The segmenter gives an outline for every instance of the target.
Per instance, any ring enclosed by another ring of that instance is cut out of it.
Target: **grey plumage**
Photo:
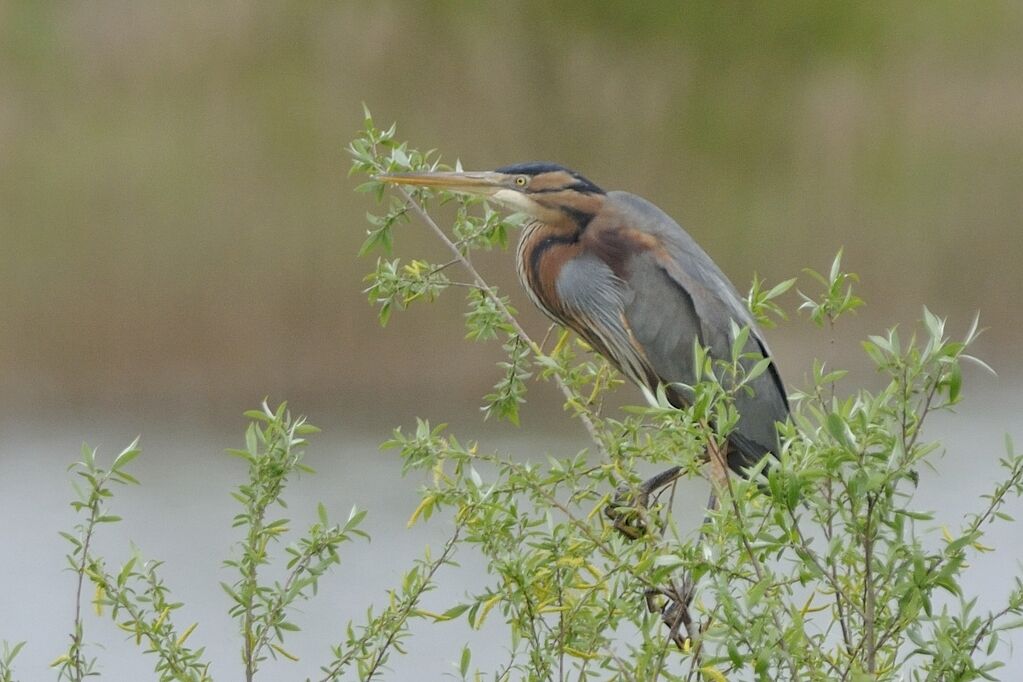
[[[653,251],[638,251],[628,258],[625,277],[617,280],[626,290],[617,297],[623,302],[621,310],[653,373],[661,382],[691,385],[695,382],[693,343],[698,340],[716,359],[728,359],[731,355],[733,320],[737,327],[750,327],[750,337],[745,351],[769,358],[769,352],[760,330],[733,285],[695,240],[664,212],[646,200],[626,192],[609,192],[608,203],[632,229],[656,237],[666,257],[658,257]],[[776,422],[786,421],[789,410],[785,390],[773,362],[769,369],[751,382],[752,395],[745,391],[737,392],[735,405],[741,417],[730,439],[729,465],[734,469],[754,464],[767,452],[778,452]],[[743,365],[749,370],[756,360],[746,360]]]

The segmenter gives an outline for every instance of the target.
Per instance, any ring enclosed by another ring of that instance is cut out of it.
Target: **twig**
[[[875,633],[875,620],[876,598],[872,567],[874,542],[871,533],[872,514],[877,499],[873,496],[868,496],[866,526],[864,533],[864,627],[865,631],[864,638],[866,653],[867,672],[872,674],[876,672],[876,657],[877,645]]]
[[[478,287],[492,300],[506,322],[514,329],[516,334],[529,345],[534,354],[539,357],[544,356],[541,347],[534,342],[500,298],[483,278],[469,260],[414,197],[404,187],[396,187],[398,191],[412,210],[435,234],[449,249],[457,262],[461,264],[469,273]],[[599,436],[599,431],[590,416],[584,412],[576,411],[577,415],[584,425],[601,455],[607,458],[607,452]],[[556,383],[567,400],[574,402],[577,398],[561,377],[554,374]]]
[[[72,635],[72,648],[74,653],[73,662],[73,668],[78,680],[84,679],[85,674],[82,665],[81,644],[82,640],[81,597],[86,568],[89,557],[89,552],[91,540],[99,513],[100,498],[94,494],[90,506],[90,515],[82,547],[81,560],[77,568],[77,581],[75,599],[74,631]]]
[[[295,582],[307,571],[312,560],[325,550],[334,536],[328,534],[326,538],[309,546],[289,574],[272,603],[266,610],[266,616],[256,631],[251,656],[257,660],[263,648],[269,643],[271,630],[278,617],[282,615],[288,606],[288,595]]]
[[[252,682],[257,669],[257,663],[255,659],[255,647],[254,634],[255,616],[254,612],[255,602],[255,596],[258,589],[258,539],[263,529],[265,506],[261,506],[256,511],[255,518],[248,535],[246,549],[255,552],[248,557],[251,563],[250,572],[245,578],[243,585],[247,593],[242,628],[242,634],[244,638],[243,649],[243,655],[245,666],[245,682]],[[241,559],[245,562],[246,558]]]
[[[385,659],[386,652],[394,643],[398,633],[406,622],[422,596],[430,586],[432,578],[442,565],[446,564],[458,541],[462,529],[462,525],[457,525],[452,535],[447,541],[439,558],[430,564],[420,587],[411,596],[399,612],[396,620],[384,643],[379,650],[373,662],[368,668],[363,679],[371,680]],[[345,656],[336,661],[333,666],[325,670],[326,674],[319,682],[330,682],[336,678],[360,649],[357,645]]]
[[[423,588],[415,594],[414,598],[410,600],[401,613],[397,623],[392,629],[374,661],[368,670],[366,676],[367,681],[372,678],[377,669],[383,662],[386,651],[394,642],[396,636],[401,627],[407,620],[409,615],[430,582],[437,570],[446,563],[448,558],[456,546],[461,530],[461,526],[456,526],[455,531],[445,545],[440,557],[431,564],[423,583]]]
[[[987,635],[993,628],[996,622],[1005,616],[1019,608],[1019,605],[1011,604],[995,614],[991,614],[984,625],[978,632],[972,644],[967,656],[972,659],[973,654]]]
[[[735,496],[730,476],[725,468],[724,475],[724,490],[727,494],[738,526],[741,543],[745,553],[749,559],[759,582],[764,579],[765,572],[751,545],[747,536],[744,518]],[[713,431],[705,421],[702,426],[709,432],[708,444],[713,462],[716,456],[721,464],[726,461],[723,449],[715,444]],[[778,647],[792,673],[792,680],[800,679],[797,668],[783,638],[779,638]],[[783,631],[778,615],[772,611],[771,616],[779,632]]]

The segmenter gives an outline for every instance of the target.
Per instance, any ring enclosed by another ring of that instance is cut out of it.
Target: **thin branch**
[[[852,636],[847,616],[844,609],[843,601],[844,593],[837,589],[834,594],[838,618],[847,652],[852,655],[853,647]],[[826,505],[826,522],[823,526],[824,535],[830,547],[834,533],[834,520],[835,514],[832,503],[833,497],[833,484],[829,478],[825,489]],[[838,578],[836,565],[829,556],[828,563],[829,575],[834,589],[838,584]],[[852,607],[853,601],[845,596],[845,601]]]
[[[865,644],[867,672],[872,674],[876,672],[876,663],[877,643],[875,629],[876,596],[872,564],[873,560],[874,539],[871,533],[871,526],[873,511],[877,499],[872,495],[868,496],[866,525],[864,533],[864,613],[863,617],[865,630],[863,640]]]
[[[367,671],[364,680],[371,680],[385,660],[387,650],[394,645],[398,633],[411,615],[412,611],[418,604],[420,599],[430,586],[433,578],[439,568],[447,563],[458,541],[462,529],[462,525],[457,525],[452,535],[446,543],[439,558],[431,563],[419,588],[411,594],[407,602],[401,609],[387,637]],[[360,646],[353,646],[347,655],[339,658],[330,668],[325,670],[325,675],[319,682],[330,682],[336,679],[360,649]],[[364,641],[368,641],[368,634]]]
[[[434,275],[460,262],[456,259],[451,260],[446,262],[438,265],[432,269],[429,273],[430,275]]]
[[[514,329],[516,334],[529,345],[534,354],[539,357],[544,357],[541,347],[534,342],[500,298],[483,278],[468,258],[448,236],[409,191],[402,187],[396,188],[416,215],[420,218],[449,249],[457,262],[461,264],[469,273],[478,287],[492,300],[506,322]],[[576,411],[577,415],[584,425],[601,455],[607,458],[607,452],[600,438],[598,429],[590,416],[586,412]],[[555,381],[567,401],[574,401],[578,398],[559,375],[554,375]]]
[[[72,634],[73,668],[78,680],[83,679],[85,675],[81,653],[82,633],[81,606],[81,596],[87,563],[90,557],[89,552],[91,541],[99,513],[100,498],[93,492],[89,507],[90,515],[81,551],[81,560],[77,568],[77,581],[75,599],[74,631]],[[100,485],[106,481],[105,477]]]
[[[850,606],[862,617],[862,612],[855,609],[855,604],[850,601],[844,594],[841,587],[838,583],[837,576],[830,572],[821,564],[817,553],[813,551],[808,540],[803,532],[798,519],[793,511],[789,509],[789,517],[792,522],[792,527],[795,531],[800,541],[800,545],[810,559],[813,564],[824,577],[836,594],[850,602]],[[842,603],[839,599],[838,604],[839,613],[842,613]],[[845,635],[845,624],[843,620],[842,625],[843,632]],[[851,642],[847,642],[847,643],[851,649]]]
[[[1011,604],[995,614],[991,614],[984,625],[979,631],[975,638],[967,655],[971,660],[974,653],[984,639],[991,631],[994,627],[997,621],[1009,614],[1018,611],[1021,606],[1018,604]]]
[[[246,555],[242,560],[243,566],[246,561],[250,562],[249,573],[245,577],[242,585],[246,600],[245,609],[242,624],[242,634],[244,638],[243,649],[243,655],[245,666],[245,682],[252,682],[257,669],[257,663],[255,657],[255,645],[253,628],[255,624],[255,601],[258,587],[259,545],[259,538],[262,533],[265,510],[265,505],[256,509],[254,513],[254,520],[247,538]]]
[[[265,646],[269,643],[271,630],[282,616],[289,605],[288,596],[295,582],[306,573],[312,560],[317,557],[329,547],[338,535],[343,535],[339,527],[331,528],[334,534],[329,533],[318,541],[309,545],[291,571],[273,601],[266,609],[266,615],[255,634],[255,639],[252,649],[252,658],[257,659]]]
[[[462,527],[456,526],[455,531],[445,545],[440,557],[434,562],[430,566],[423,581],[423,585],[408,602],[400,614],[398,621],[392,629],[374,661],[368,670],[366,676],[367,680],[372,678],[376,671],[383,662],[387,649],[392,646],[399,630],[406,621],[435,574],[440,567],[445,564],[456,546]]]
[[[726,468],[724,472],[724,488],[727,494],[737,523],[742,546],[746,555],[749,559],[759,582],[764,578],[765,572],[749,541],[746,531],[746,522],[734,494],[734,490],[731,479]],[[712,463],[716,457],[719,465],[726,462],[724,449],[715,442],[713,429],[704,421],[703,425],[708,431],[708,443],[711,450]],[[782,636],[778,640],[778,646],[792,674],[791,680],[800,680],[797,668]],[[781,634],[783,629],[777,613],[772,610],[771,615],[773,622]]]

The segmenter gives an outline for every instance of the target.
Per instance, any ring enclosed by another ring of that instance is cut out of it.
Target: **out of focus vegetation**
[[[0,397],[3,408],[174,405],[210,412],[268,392],[309,405],[373,404],[382,392],[417,403],[439,395],[472,403],[495,356],[472,350],[457,366],[422,362],[458,336],[454,304],[411,314],[382,335],[364,303],[354,254],[364,237],[363,204],[351,191],[341,148],[361,123],[361,100],[372,102],[378,119],[400,119],[407,135],[458,154],[468,168],[544,157],[576,167],[602,185],[641,192],[680,219],[736,281],[747,282],[754,271],[775,280],[808,263],[823,263],[844,244],[847,264],[863,274],[870,306],[848,339],[916,315],[921,299],[959,320],[981,307],[993,331],[982,337],[979,351],[997,365],[1023,341],[1018,324],[1023,199],[1023,5],[1009,2],[808,3],[801,0],[736,6],[713,2],[628,5],[581,2],[176,3],[172,2],[51,3],[11,0],[0,3]],[[482,263],[518,306],[529,329],[543,324],[515,286],[510,254],[495,253]],[[783,331],[772,338],[783,372],[814,349]],[[838,353],[856,346],[839,338]]]

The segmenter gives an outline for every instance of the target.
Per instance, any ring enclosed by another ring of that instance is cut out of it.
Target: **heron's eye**
[[[519,176],[515,178],[515,182],[516,186],[520,187],[524,187],[528,184],[528,180],[527,176]]]

